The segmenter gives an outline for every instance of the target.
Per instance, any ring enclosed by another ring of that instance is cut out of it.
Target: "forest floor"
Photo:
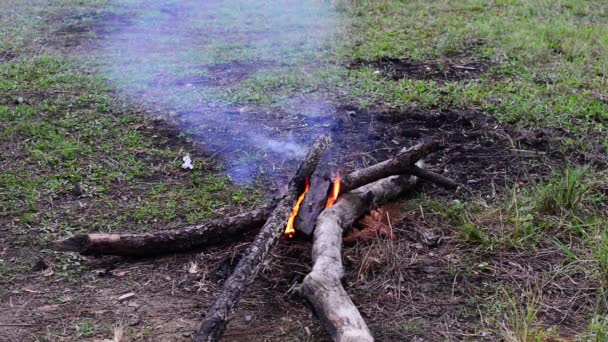
[[[0,330],[7,341],[188,340],[252,236],[208,249],[150,259],[98,258],[48,250],[47,242],[84,232],[146,232],[179,227],[252,209],[282,190],[311,140],[321,133],[332,133],[333,146],[324,163],[328,169],[346,171],[381,160],[421,139],[442,138],[447,148],[427,159],[426,166],[471,187],[473,193],[451,192],[425,183],[406,198],[371,213],[344,237],[345,286],[378,341],[605,341],[608,337],[608,48],[608,6],[602,1],[396,1],[314,1],[309,3],[268,1],[120,0],[4,0],[0,4]],[[322,341],[328,338],[305,302],[292,291],[310,269],[311,240],[281,240],[235,312],[224,337],[226,341]],[[185,154],[194,160],[194,170],[180,168]],[[122,303],[118,298],[131,291],[136,296]],[[380,233],[392,229],[394,240]]]

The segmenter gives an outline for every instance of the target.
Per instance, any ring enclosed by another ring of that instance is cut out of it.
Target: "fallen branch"
[[[312,305],[317,316],[333,341],[344,342],[358,341],[363,342],[374,340],[365,322],[343,287],[341,281],[344,273],[341,254],[342,238],[343,231],[351,226],[362,216],[367,212],[387,202],[396,198],[413,187],[416,181],[416,177],[403,175],[389,177],[361,187],[342,195],[334,206],[323,211],[317,219],[312,253],[313,263],[313,270],[306,276],[300,289],[302,294]]]
[[[421,159],[429,154],[438,150],[440,147],[439,141],[432,141],[430,142],[420,143],[410,148],[405,148],[392,158],[388,160],[378,163],[366,168],[355,171],[349,174],[342,179],[342,188],[341,192],[345,193],[362,186],[390,176],[402,174],[412,174],[414,168],[417,168],[415,164]]]
[[[303,193],[306,180],[310,178],[329,143],[329,137],[323,136],[315,142],[290,183],[286,196],[281,200],[268,219],[237,265],[231,276],[227,279],[221,292],[213,305],[208,311],[193,341],[201,342],[218,341],[223,333],[231,310],[238,302],[242,292],[252,284],[261,264],[264,260],[270,249],[278,240],[284,232],[286,222],[298,198]]]
[[[464,186],[444,176],[425,169],[417,166],[414,166],[411,171],[411,174],[417,176],[422,179],[429,181],[433,183],[438,184],[450,189],[464,188]]]
[[[184,251],[229,241],[233,239],[240,239],[244,233],[260,227],[266,221],[278,202],[274,200],[270,204],[243,214],[211,221],[206,223],[175,230],[169,230],[152,233],[114,234],[97,233],[76,235],[67,239],[50,242],[49,247],[55,250],[78,252],[83,255],[111,255],[137,257],[156,255]]]

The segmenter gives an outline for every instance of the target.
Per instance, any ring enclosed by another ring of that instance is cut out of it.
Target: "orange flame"
[[[295,235],[294,221],[299,211],[299,209],[305,197],[305,196],[309,190],[310,186],[308,178],[306,178],[305,181],[305,187],[304,191],[300,196],[297,201],[292,211],[288,220],[286,228],[284,234],[286,237],[291,238]]]
[[[326,208],[329,208],[333,206],[339,197],[341,184],[340,183],[340,177],[339,173],[337,173],[335,179],[334,179],[331,193],[327,200],[326,204]]]

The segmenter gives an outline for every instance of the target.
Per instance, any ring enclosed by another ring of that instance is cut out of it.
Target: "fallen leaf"
[[[125,276],[130,272],[126,271],[112,271],[112,275],[115,277],[116,277],[120,278]]]
[[[358,240],[367,241],[378,239],[379,237],[383,237],[395,240],[398,238],[392,233],[392,226],[402,221],[406,216],[402,211],[399,205],[394,205],[390,204],[381,208],[371,211],[359,221],[361,229],[357,231],[353,231],[344,238],[344,243],[352,243]]]

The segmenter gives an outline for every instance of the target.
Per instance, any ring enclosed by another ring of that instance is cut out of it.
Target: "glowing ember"
[[[333,185],[332,190],[327,200],[326,204],[326,208],[328,208],[332,207],[337,200],[340,193],[340,176],[338,172],[333,182]]]
[[[306,194],[309,190],[310,186],[308,178],[306,178],[305,181],[305,187],[304,191],[300,196],[297,201],[292,211],[288,220],[286,228],[284,233],[286,237],[290,238],[294,236],[295,232],[294,223],[294,221],[299,211],[300,206],[304,199]]]

